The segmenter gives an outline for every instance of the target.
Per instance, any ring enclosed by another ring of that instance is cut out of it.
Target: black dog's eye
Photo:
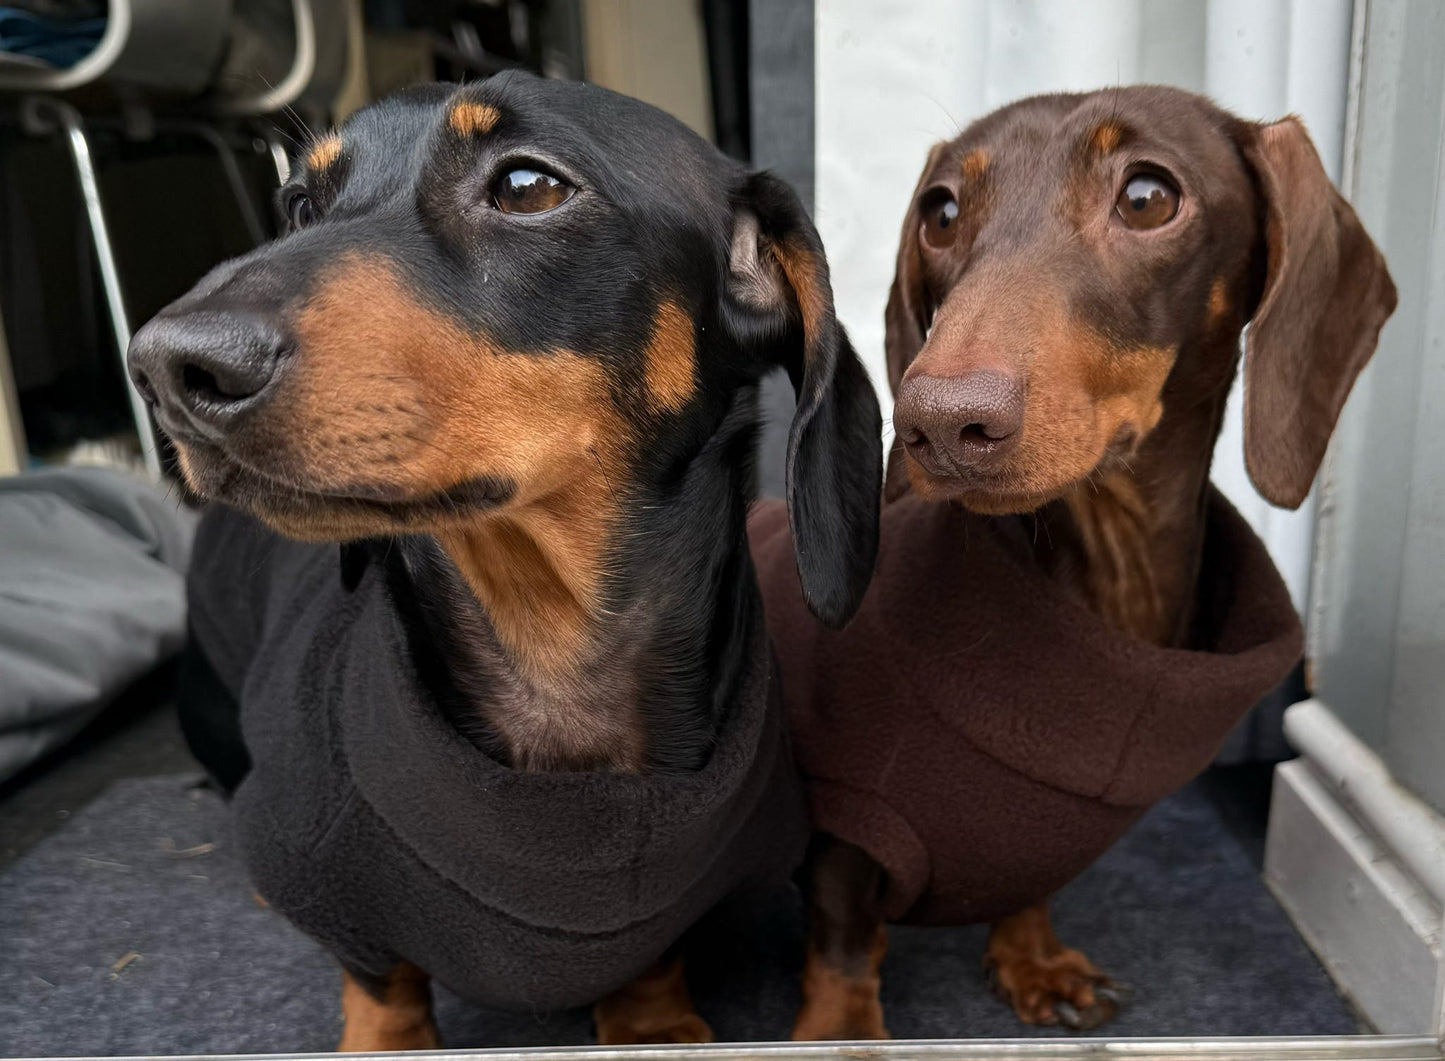
[[[934,188],[925,193],[920,202],[922,218],[922,237],[927,244],[936,249],[945,249],[956,243],[959,227],[959,205],[951,192],[943,188]]]
[[[1164,177],[1151,173],[1138,173],[1127,180],[1116,201],[1115,209],[1127,227],[1137,230],[1153,229],[1161,226],[1174,218],[1179,210],[1181,196],[1179,190]]]
[[[527,168],[519,168],[507,172],[497,180],[492,189],[493,200],[497,208],[505,213],[530,214],[542,213],[553,209],[569,199],[576,189],[550,174]]]
[[[317,216],[317,211],[310,197],[304,193],[297,192],[289,197],[286,204],[287,221],[293,230],[300,229],[313,222]]]

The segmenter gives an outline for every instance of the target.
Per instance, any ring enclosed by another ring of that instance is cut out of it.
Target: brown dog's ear
[[[905,372],[924,344],[928,319],[922,282],[918,243],[918,221],[914,207],[910,206],[900,243],[895,273],[885,309],[885,357],[890,389],[896,395]]]
[[[890,389],[896,394],[904,373],[923,346],[932,314],[923,285],[922,266],[919,244],[920,222],[918,198],[940,152],[947,145],[940,143],[931,148],[918,185],[914,190],[903,222],[894,276],[885,310],[885,356]]]
[[[812,613],[832,627],[842,626],[856,611],[871,578],[877,550],[881,483],[881,419],[875,391],[835,314],[827,264],[818,234],[790,186],[767,173],[750,175],[735,206],[724,320],[742,345],[758,353],[762,362],[785,366],[798,398],[787,443],[786,498],[803,592]]]
[[[1263,496],[1276,505],[1297,509],[1307,495],[1348,392],[1376,347],[1379,331],[1396,306],[1396,291],[1383,259],[1348,203],[1333,187],[1301,122],[1291,117],[1272,124],[1247,127],[1241,136],[1241,151],[1256,175],[1265,210],[1264,242],[1267,258],[1262,292],[1249,326],[1245,363],[1245,457],[1249,475]]]

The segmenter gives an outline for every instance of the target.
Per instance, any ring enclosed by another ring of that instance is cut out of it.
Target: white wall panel
[[[900,232],[910,193],[933,142],[953,136],[982,109],[986,46],[987,0],[920,3],[916,0],[817,0],[815,11],[816,139],[815,220],[828,252],[839,314],[884,399],[885,417],[890,409],[883,358],[883,315]]]
[[[1291,0],[1286,101],[1288,108],[1304,118],[1331,178],[1338,182],[1341,176],[1345,123],[1346,91],[1349,73],[1353,4],[1350,0]]]
[[[1205,64],[1204,50],[1201,45],[1205,35],[1207,5],[1199,0],[1145,0],[1142,6],[1140,80],[1145,83],[1162,83],[1175,85],[1196,92],[1204,92]]]
[[[1089,4],[1068,0],[991,0],[989,7],[985,95],[988,110],[1021,97],[1045,92],[1070,91],[1138,81],[1141,53],[1141,0],[1094,0]]]
[[[1277,116],[1284,111],[1288,78],[1289,0],[1208,0],[1206,20],[1206,91],[1221,105],[1249,117],[1266,115]]]
[[[1289,0],[1209,0],[1206,11],[1205,92],[1223,106],[1249,118],[1278,117],[1286,111],[1290,9]],[[1229,398],[1210,477],[1245,516],[1268,545],[1298,607],[1305,608],[1308,583],[1308,536],[1312,522],[1313,496],[1303,504],[1300,514],[1291,516],[1273,509],[1254,489],[1248,477],[1243,455],[1243,373],[1236,379]],[[1303,521],[1307,545],[1300,556],[1291,535],[1284,532],[1283,523]]]
[[[1372,0],[1368,12],[1352,179],[1360,213],[1384,252],[1399,292],[1399,307],[1382,332],[1381,345],[1341,420],[1322,497],[1310,644],[1318,694],[1342,720],[1380,753],[1398,780],[1445,812],[1445,500],[1445,316],[1445,6],[1433,0]]]
[[[1290,112],[1298,113],[1315,136],[1328,173],[1339,180],[1347,85],[1351,6],[1350,0],[1209,0],[1206,16],[1205,91],[1220,104],[1250,119],[1269,120]],[[1299,510],[1292,512],[1272,508],[1254,489],[1246,471],[1243,454],[1242,376],[1231,393],[1212,469],[1212,478],[1248,519],[1267,544],[1299,608],[1307,608],[1315,504],[1313,492]]]

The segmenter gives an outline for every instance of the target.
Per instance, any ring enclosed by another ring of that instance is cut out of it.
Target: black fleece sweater
[[[337,548],[287,542],[235,510],[216,507],[201,522],[190,586],[193,630],[203,652],[241,705],[241,727],[254,766],[234,797],[241,842],[258,892],[276,909],[335,953],[354,972],[377,975],[406,958],[459,994],[483,1005],[526,1009],[584,1005],[623,985],[661,955],[699,916],[746,879],[784,878],[797,863],[807,832],[802,794],[789,757],[770,648],[758,613],[745,674],[720,726],[710,760],[696,773],[644,776],[595,772],[523,774],[494,762],[453,729],[412,666],[404,630],[379,564],[369,566],[352,589],[342,584]]]

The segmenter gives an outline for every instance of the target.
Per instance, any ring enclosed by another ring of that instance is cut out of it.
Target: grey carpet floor
[[[254,901],[220,801],[187,776],[122,780],[15,861],[0,878],[0,1056],[210,1053],[327,1050],[336,1041],[338,972],[324,952]],[[1337,1034],[1362,1029],[1261,883],[1251,863],[1199,789],[1191,787],[1158,805],[1109,854],[1055,900],[1059,935],[1135,989],[1128,1007],[1107,1030],[1116,1035]],[[754,1041],[784,1036],[796,1004],[801,928],[797,896],[783,889],[737,897],[697,928],[690,946],[690,973],[697,1004],[721,1040]],[[895,929],[883,974],[890,1030],[898,1037],[971,1037],[1058,1033],[1023,1028],[986,990],[979,966],[983,930]],[[590,1042],[586,1012],[515,1014],[480,1011],[440,992],[438,1017],[448,1046],[515,1046]]]

